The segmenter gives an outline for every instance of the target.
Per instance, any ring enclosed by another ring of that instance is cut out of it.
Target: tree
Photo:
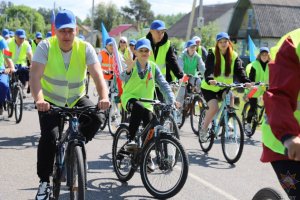
[[[6,9],[10,8],[13,4],[9,1],[7,2],[5,1],[1,1],[0,4],[0,15],[2,15],[6,13],[6,11],[5,13]]]
[[[91,19],[88,15],[86,18],[82,23],[82,24],[87,26],[91,26]]]
[[[154,18],[157,19],[164,21],[166,25],[166,28],[169,28],[182,18],[182,17],[186,15],[187,14],[181,13],[179,13],[175,15],[174,14],[170,15],[165,15],[159,14]]]
[[[48,24],[51,24],[52,11],[53,9],[48,8],[44,8],[41,7],[37,10],[38,12],[39,13],[43,16],[46,26]],[[54,12],[55,12],[56,15],[61,9],[62,11],[62,8],[60,7],[58,8],[56,8]]]
[[[142,22],[144,27],[145,27],[145,23],[146,23],[150,24],[154,19],[154,14],[152,10],[151,12],[151,4],[149,3],[145,0],[130,0],[129,3],[130,3],[130,7],[124,6],[126,7],[121,7],[122,14],[124,18],[128,20],[131,19],[132,19],[133,16],[136,21],[137,27],[140,27],[140,22]]]
[[[219,25],[218,24],[218,20],[217,20],[212,23],[211,21],[210,23],[202,28],[201,29],[202,38],[201,39],[201,46],[203,46],[207,49],[215,46],[216,41],[216,37],[217,35],[220,31]],[[198,28],[194,28],[194,29],[196,36],[198,32]]]

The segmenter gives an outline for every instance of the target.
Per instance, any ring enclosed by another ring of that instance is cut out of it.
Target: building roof
[[[130,24],[122,24],[116,27],[116,28],[112,30],[108,33],[110,37],[117,36],[121,33],[122,33],[128,29],[132,27],[136,29],[138,31],[136,27],[134,25]]]
[[[91,28],[90,27],[85,25],[81,25],[83,29],[84,28],[86,31],[91,32]]]
[[[260,37],[268,37],[279,38],[291,31],[300,27],[299,12],[300,14],[300,0],[246,0],[239,0],[236,5],[232,17],[228,30],[229,35],[236,35],[241,25],[244,16],[250,3],[252,6],[254,11],[254,15],[258,24],[258,33]]]
[[[205,5],[203,6],[203,10],[204,24],[207,25],[211,20],[211,22],[216,20],[217,19],[222,15],[226,13],[226,12],[234,7],[235,3],[227,3],[225,4]],[[169,37],[185,38],[187,33],[187,30],[191,12],[183,17],[182,17],[182,18],[172,26],[171,26],[167,32]],[[197,6],[195,10],[195,11],[192,28],[197,27],[197,19],[199,16],[199,6]],[[192,30],[191,35],[195,35],[195,33],[193,29]]]

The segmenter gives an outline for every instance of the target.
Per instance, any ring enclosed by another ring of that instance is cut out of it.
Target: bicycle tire
[[[203,102],[198,102],[201,101],[203,100],[201,98],[197,98],[197,99],[198,100],[194,99],[191,105],[191,110],[190,119],[191,127],[193,131],[194,134],[197,135],[199,134],[199,130],[200,130],[198,126],[199,119],[200,119],[201,112],[202,110]],[[195,109],[197,108],[195,108],[197,101],[199,106],[199,108]],[[199,114],[197,113],[196,115],[196,110],[199,109]],[[195,122],[194,120],[195,117]],[[196,117],[197,116],[199,117]]]
[[[8,118],[11,118],[13,116],[14,106],[12,102],[10,101],[6,101],[7,110],[8,114]]]
[[[84,200],[85,198],[85,173],[84,162],[81,147],[79,146],[75,146],[74,148],[73,155],[72,153],[70,158],[71,166],[71,171],[70,176],[71,174],[70,183],[71,183],[70,188],[70,199],[73,200]],[[75,171],[76,169],[78,173],[77,180],[77,188],[75,184],[76,180],[76,171]],[[78,199],[77,196],[77,192],[78,194]]]
[[[239,128],[238,129],[228,132],[228,134],[231,133],[231,134],[238,131],[240,132],[239,136],[240,136],[240,139],[238,139],[238,137],[234,136],[228,137],[230,138],[225,138],[225,124],[222,128],[222,132],[221,141],[223,154],[228,163],[232,164],[237,162],[240,158],[243,150],[244,144],[244,137],[243,128],[240,120],[238,116],[234,113],[230,113],[229,115],[228,113],[228,121],[229,123],[230,119],[235,119],[237,123],[235,124],[239,126]],[[225,142],[228,141],[232,140],[232,138],[234,142],[239,142],[237,152],[233,153],[235,154],[233,158],[231,158],[230,159],[229,154],[226,149],[226,145]],[[234,126],[234,123],[233,124]]]
[[[202,150],[202,151],[206,153],[210,151],[214,143],[215,136],[213,131],[211,128],[210,131],[209,136],[207,142],[201,142],[199,138],[199,140],[200,146]],[[207,111],[208,111],[208,109],[204,109],[201,114],[200,116],[199,123],[198,128],[199,126],[199,130],[201,130],[204,123],[205,116]],[[198,134],[198,138],[200,133],[200,131]]]
[[[55,169],[56,169],[53,173],[52,184],[53,198],[54,200],[58,200],[59,198],[61,183],[59,180],[59,169],[57,165],[55,165]],[[58,162],[57,154],[56,153],[54,160]]]
[[[15,92],[15,106],[14,104],[15,115],[16,123],[19,123],[20,122],[22,118],[23,108],[23,103],[22,90],[20,86],[17,86]]]
[[[185,102],[182,107],[182,113],[181,114],[182,118],[181,122],[178,126],[179,129],[181,129],[184,124],[186,118],[186,114],[187,110],[186,112],[184,108],[185,106]]]
[[[173,145],[180,154],[180,160],[177,160],[177,165],[174,167],[172,158],[164,159],[165,154],[162,154],[164,150],[160,151],[161,155],[161,165],[155,167],[155,172],[148,173],[147,168],[149,155],[151,154],[151,151],[155,149],[155,139],[153,138],[149,140],[142,152],[142,163],[140,168],[141,172],[141,178],[144,186],[148,192],[156,198],[161,199],[171,198],[177,194],[183,187],[186,181],[188,175],[189,165],[188,158],[185,150],[180,141],[171,135],[161,134],[160,137],[160,141],[161,147],[163,147],[170,144]],[[174,186],[169,189],[165,189],[163,192],[163,188],[167,185],[159,182],[157,188],[151,183],[152,175],[154,176],[153,180],[157,180],[159,175],[164,176],[164,180],[169,178],[171,179],[167,182],[171,184],[175,181]],[[176,182],[174,178],[171,178],[171,174],[176,176],[176,171],[179,167],[181,165],[182,169],[177,182]],[[152,162],[158,165],[158,160]],[[157,170],[161,170],[160,172],[156,174]],[[165,174],[162,174],[161,171],[164,171]],[[165,176],[166,173],[169,176]]]
[[[115,135],[114,136],[112,148],[112,158],[114,170],[117,176],[120,181],[125,182],[129,181],[133,176],[136,170],[136,169],[133,168],[131,164],[131,159],[128,159],[124,161],[128,168],[128,172],[126,173],[122,173],[120,170],[120,166],[125,158],[124,156],[118,155],[117,154],[121,149],[125,151],[124,146],[127,141],[127,139],[129,132],[128,126],[124,125],[121,125],[117,130]],[[120,145],[118,145],[118,143],[121,138],[122,140]],[[121,135],[124,131],[125,135]],[[116,148],[120,147],[120,150]],[[121,163],[118,163],[118,159],[119,161]]]
[[[260,190],[259,190],[252,199],[253,200],[279,200],[283,199],[283,197],[280,192],[278,192],[273,188],[264,188]]]
[[[254,114],[253,118],[252,116],[251,127],[251,133],[248,133],[246,130],[247,119],[249,108],[250,110],[250,102],[246,102],[248,103],[245,103],[242,113],[242,117],[244,132],[246,136],[250,138],[252,136],[253,136],[256,130],[257,125],[256,118],[256,114]]]
[[[121,123],[122,119],[121,113],[119,108],[119,104],[115,104],[114,101],[108,111],[109,112],[108,121],[108,125],[109,131],[112,136],[114,136],[114,134],[115,134],[118,127]],[[111,112],[111,110],[113,107],[114,105],[116,110],[117,108],[117,114],[115,114],[115,111],[113,111],[114,113]],[[114,116],[115,117],[115,121],[112,121],[112,117]]]

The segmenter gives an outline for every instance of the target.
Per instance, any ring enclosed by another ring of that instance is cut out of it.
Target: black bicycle
[[[147,126],[136,134],[136,140],[138,148],[129,150],[125,148],[128,139],[129,127],[128,123],[122,123],[115,134],[112,147],[113,164],[116,175],[120,181],[127,181],[132,178],[136,170],[140,167],[142,182],[149,193],[155,197],[160,199],[169,198],[177,194],[183,187],[187,178],[189,164],[186,152],[180,141],[176,138],[178,133],[170,132],[164,127],[165,121],[171,118],[174,109],[174,105],[167,105],[156,100],[140,99],[143,102],[149,102],[153,105],[155,114]],[[149,165],[154,167],[149,167]]]
[[[98,109],[97,106],[93,106],[75,107],[71,108],[58,106],[50,106],[49,113],[44,114],[59,114],[61,118],[61,123],[59,129],[59,133],[56,139],[56,147],[54,163],[53,169],[53,173],[51,176],[51,185],[53,193],[53,199],[59,199],[60,189],[62,181],[67,183],[65,184],[69,187],[70,193],[70,200],[85,200],[85,192],[87,185],[87,168],[86,155],[85,138],[80,131],[81,123],[80,125],[78,121],[81,115],[94,114],[98,113]],[[67,130],[63,132],[64,122],[69,122],[69,126]]]
[[[265,109],[264,104],[259,104],[259,101],[258,103],[251,121],[251,133],[248,133],[246,130],[247,119],[248,113],[250,109],[250,103],[249,101],[245,103],[242,113],[242,119],[244,130],[246,136],[251,137],[255,132],[257,127],[261,125],[262,123]],[[268,84],[267,84],[259,82],[254,84],[257,86],[261,86],[262,89],[265,90],[268,88]]]

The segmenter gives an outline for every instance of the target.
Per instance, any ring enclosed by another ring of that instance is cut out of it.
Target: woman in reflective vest
[[[242,67],[242,62],[238,55],[234,50],[228,34],[224,32],[217,35],[215,48],[209,51],[205,66],[206,66],[206,70],[204,74],[204,78],[201,84],[201,89],[205,99],[208,103],[209,109],[205,117],[204,124],[199,134],[199,138],[201,142],[206,142],[208,137],[207,130],[209,124],[212,120],[216,114],[219,108],[217,99],[221,99],[224,98],[225,88],[220,87],[216,86],[217,82],[222,82],[226,84],[233,84],[233,74],[237,77],[241,83],[246,83],[246,87],[251,88],[250,80],[247,76],[243,66]],[[234,105],[234,98],[232,93],[230,90],[230,106],[233,107]]]
[[[129,51],[128,47],[127,38],[123,36],[123,37],[120,38],[118,50],[121,55],[125,58],[128,58],[130,55],[131,57],[133,56],[129,54],[130,49]]]
[[[251,81],[252,82],[258,82],[269,83],[264,79],[269,76],[267,74],[266,76],[268,66],[268,62],[271,61],[271,55],[269,49],[266,47],[261,47],[260,52],[257,56],[257,57],[256,61],[252,62],[251,64],[247,65],[246,70],[247,74]],[[247,124],[245,130],[246,132],[250,134],[251,132],[251,121],[256,109],[258,100],[257,98],[263,95],[264,94],[264,90],[262,87],[258,87],[258,89],[256,93],[249,99],[250,105],[250,109],[248,112],[247,120]]]
[[[282,186],[287,194],[294,199],[299,199],[300,195],[300,185],[298,183],[300,179],[300,116],[300,47],[300,28],[287,34],[281,38],[276,47],[270,49],[275,60],[269,63],[269,90],[265,92],[263,97],[266,111],[265,119],[262,126],[262,134],[263,150],[261,158],[261,162],[271,162],[273,168]],[[288,151],[288,156],[284,155],[285,147]]]

